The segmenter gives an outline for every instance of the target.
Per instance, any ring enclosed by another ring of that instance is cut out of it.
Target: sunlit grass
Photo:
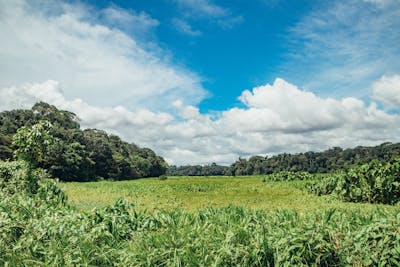
[[[331,208],[370,211],[381,209],[388,211],[400,210],[399,205],[395,206],[347,203],[341,202],[328,197],[319,197],[308,193],[302,189],[306,181],[295,181],[275,182],[269,181],[263,182],[263,176],[245,176],[243,177],[171,177],[163,181],[156,178],[149,178],[130,181],[121,181],[115,182],[107,181],[84,183],[64,183],[60,184],[67,194],[70,200],[78,209],[87,210],[97,207],[103,207],[112,203],[119,198],[123,198],[135,204],[136,210],[170,210],[178,208],[190,211],[211,207],[217,208],[232,205],[255,209],[269,210],[286,209],[293,209],[305,214],[312,211]]]

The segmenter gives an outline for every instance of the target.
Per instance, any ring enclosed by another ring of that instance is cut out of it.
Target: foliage
[[[30,127],[23,127],[19,128],[14,136],[13,141],[13,146],[17,147],[14,153],[16,158],[23,160],[27,162],[32,166],[36,166],[42,162],[49,154],[48,147],[52,145],[55,141],[54,137],[51,134],[52,125],[46,121],[42,121]]]
[[[110,135],[103,131],[92,129],[81,130],[75,114],[67,111],[59,110],[55,107],[46,103],[41,102],[34,105],[31,110],[16,110],[0,112],[0,160],[12,159],[14,150],[18,157],[47,170],[53,176],[65,181],[90,181],[102,179],[111,179],[118,180],[142,177],[154,177],[164,174],[167,168],[167,163],[148,148],[141,148],[135,145],[122,141],[118,136]],[[11,142],[15,133],[14,143]]]
[[[343,149],[335,147],[322,152],[310,152],[294,154],[289,154],[285,153],[267,157],[257,156],[253,156],[248,159],[240,158],[228,167],[214,164],[202,166],[200,165],[170,166],[166,173],[171,176],[209,176],[224,175],[231,176],[258,175],[285,172],[331,173],[340,170],[346,170],[354,166],[358,166],[369,162],[373,160],[386,161],[396,157],[400,156],[400,143],[393,144],[389,143],[385,143],[374,147],[365,147],[359,146],[355,148]]]
[[[324,195],[328,195],[332,194],[335,190],[337,186],[339,180],[342,174],[331,174],[333,175],[326,176],[322,179],[320,180],[316,180],[308,182],[305,187],[306,187],[309,192],[315,194],[319,196]]]
[[[306,172],[297,172],[281,171],[283,172],[279,172],[271,174],[267,176],[266,176],[269,180],[274,181],[286,181],[305,180],[309,180],[314,179],[315,175],[310,174]]]
[[[214,176],[225,175],[225,173],[228,168],[229,167],[225,166],[218,165],[215,163],[213,163],[209,165],[200,166],[202,165],[192,165],[180,166],[178,167],[173,165],[168,168],[166,174],[172,176]]]
[[[16,162],[1,162],[0,167],[1,180],[0,199],[0,265],[5,266],[177,266],[397,266],[400,261],[400,214],[380,212],[367,214],[363,211],[354,212],[338,211],[332,209],[301,215],[294,211],[285,210],[266,212],[231,206],[216,209],[208,208],[193,212],[179,210],[159,211],[152,213],[135,211],[127,201],[119,200],[113,205],[103,208],[97,208],[89,212],[79,212],[69,205],[65,196],[53,180],[46,180],[40,175],[31,179],[24,163]],[[37,180],[38,187],[36,193],[31,191],[24,179]],[[24,190],[8,190],[16,186]]]
[[[3,194],[10,195],[15,194],[19,192],[24,192],[30,194],[36,193],[39,186],[38,183],[39,178],[38,171],[30,172],[30,168],[29,168],[27,163],[23,161],[16,161],[12,162],[0,162],[0,188]]]
[[[330,173],[339,170],[346,170],[354,166],[358,166],[369,162],[373,160],[386,161],[396,157],[400,156],[400,143],[394,144],[388,143],[384,143],[374,147],[364,147],[360,146],[350,149],[343,149],[335,147],[322,152],[310,152],[294,154],[287,154],[287,153],[276,155],[270,157],[254,156],[247,160],[240,158],[229,167],[226,171],[226,175],[238,176],[241,175],[254,175],[274,173],[284,171],[297,172],[302,171],[312,173]]]
[[[400,158],[396,158],[384,163],[376,161],[354,168],[347,171],[322,180],[313,182],[308,186],[310,191],[319,195],[324,194],[333,194],[340,199],[344,201],[391,204],[395,204],[400,201]]]
[[[168,176],[166,175],[161,175],[160,177],[159,175],[159,180],[164,181],[168,179]]]

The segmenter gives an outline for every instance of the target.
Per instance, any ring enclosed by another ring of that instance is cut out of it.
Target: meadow
[[[272,181],[267,174],[263,176],[250,176],[228,177],[224,176],[206,177],[169,177],[166,181],[158,178],[146,178],[129,181],[106,181],[81,183],[75,182],[58,184],[66,193],[71,203],[80,210],[89,211],[94,208],[98,208],[113,204],[119,198],[125,199],[132,203],[136,210],[149,211],[181,209],[188,211],[194,211],[206,208],[220,208],[228,206],[239,206],[245,208],[269,211],[284,209],[293,210],[302,214],[320,210],[326,210],[332,208],[340,210],[361,210],[365,212],[379,210],[384,210],[390,212],[400,212],[400,205],[386,205],[362,203],[343,202],[330,196],[318,196],[309,193],[305,190],[306,180],[282,181]],[[330,175],[318,175],[322,178]]]
[[[33,170],[24,162],[0,162],[0,265],[5,266],[400,266],[400,226],[399,205],[360,204],[341,202],[330,196],[317,196],[306,191],[309,180],[278,181],[283,178],[303,179],[303,174],[269,176],[233,177],[170,177],[166,180],[155,178],[118,182],[105,181],[94,183],[55,183],[42,169]]]

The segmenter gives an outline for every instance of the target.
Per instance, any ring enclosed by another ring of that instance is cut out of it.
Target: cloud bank
[[[400,125],[400,115],[386,113],[374,103],[367,105],[361,100],[349,97],[338,100],[330,98],[321,98],[311,92],[305,91],[279,78],[273,83],[244,91],[239,98],[245,106],[244,108],[233,108],[221,112],[217,119],[212,119],[210,114],[201,114],[196,106],[186,105],[179,99],[170,104],[177,109],[177,115],[163,112],[154,112],[147,109],[129,110],[121,106],[106,108],[91,105],[80,99],[69,100],[63,95],[58,82],[50,80],[40,84],[27,84],[19,88],[15,87],[0,89],[0,107],[5,110],[17,105],[28,108],[35,102],[41,100],[76,113],[83,127],[100,128],[119,135],[126,140],[151,148],[163,156],[172,164],[204,164],[215,162],[222,164],[230,164],[239,157],[245,157],[257,154],[261,155],[288,152],[295,152],[326,149],[335,146],[350,147],[358,145],[375,145],[387,141],[399,141]]]

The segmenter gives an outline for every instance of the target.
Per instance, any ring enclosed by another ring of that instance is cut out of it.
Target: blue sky
[[[230,164],[239,157],[290,152],[320,151],[335,146],[375,145],[388,141],[399,142],[400,71],[400,0],[346,0],[318,1],[260,0],[246,1],[190,0],[102,1],[0,0],[0,111],[15,108],[29,108],[35,101],[44,101],[76,113],[83,127],[100,128],[119,135],[127,141],[151,148],[164,157],[172,164]]]
[[[159,21],[159,25],[152,33],[145,37],[149,41],[155,41],[160,48],[171,53],[173,61],[195,72],[201,77],[204,88],[208,91],[208,95],[199,105],[201,111],[206,112],[210,110],[223,110],[241,103],[236,99],[244,89],[249,89],[255,86],[263,84],[285,74],[286,62],[291,61],[290,55],[292,48],[290,43],[291,35],[290,30],[306,13],[322,5],[316,1],[264,1],[260,0],[250,1],[191,1],[186,4],[179,3],[186,1],[159,0],[155,1],[87,1],[91,5],[95,4],[100,8],[106,8],[111,5],[138,12],[144,12]],[[180,28],[180,22],[191,29],[186,31]],[[203,12],[199,5],[205,6]]]
[[[391,55],[400,53],[400,48],[397,44],[400,34],[396,29],[400,24],[396,17],[397,13],[387,15],[388,5],[399,5],[388,1],[314,1],[307,0],[291,1],[287,0],[221,1],[190,1],[159,0],[157,1],[91,1],[83,2],[101,9],[112,6],[135,12],[144,12],[159,22],[157,27],[150,33],[141,36],[145,42],[154,42],[159,48],[171,53],[171,58],[175,63],[193,71],[201,77],[202,85],[209,93],[199,104],[200,111],[221,110],[242,104],[236,99],[244,89],[249,89],[273,81],[276,77],[280,77],[299,86],[326,96],[336,97],[353,96],[361,97],[368,101],[370,84],[384,74],[400,72],[400,65],[397,60],[390,62],[387,50]],[[375,64],[376,60],[385,60],[385,66],[379,66],[372,70],[363,64]],[[385,25],[368,25],[376,22]],[[386,15],[387,22],[381,22]],[[339,43],[326,43],[330,41]]]

